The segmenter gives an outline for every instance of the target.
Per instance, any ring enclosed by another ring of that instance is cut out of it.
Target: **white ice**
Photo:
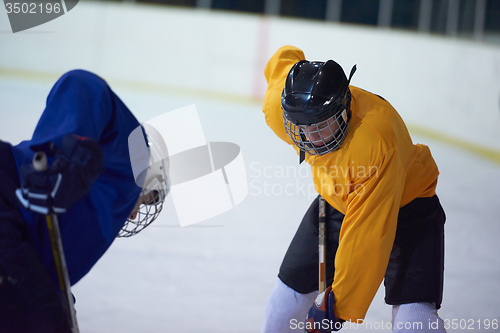
[[[273,286],[281,260],[304,213],[315,196],[307,166],[297,166],[297,157],[293,149],[282,142],[266,126],[259,102],[237,102],[220,98],[197,97],[193,92],[180,95],[175,92],[141,89],[118,80],[112,87],[142,122],[164,112],[192,104],[196,104],[207,141],[232,141],[240,146],[246,166],[249,188],[248,197],[232,210],[199,224],[180,228],[172,201],[168,199],[163,212],[155,223],[137,236],[116,240],[90,273],[72,288],[76,301],[81,333],[236,332],[259,332],[267,298]],[[489,321],[500,320],[500,205],[500,164],[455,146],[425,136],[413,135],[414,142],[428,144],[441,171],[437,192],[447,214],[446,233],[446,261],[444,298],[440,315],[446,321],[471,328],[478,332],[489,332],[484,325]],[[14,143],[29,138],[41,113],[54,76],[49,77],[12,74],[0,74],[0,139]],[[362,325],[344,331],[370,332],[391,330],[378,328],[387,325],[391,318],[391,308],[383,302],[383,286],[373,301],[366,318],[373,328]],[[392,90],[390,94],[413,98],[412,91]],[[470,331],[465,328],[452,331]]]

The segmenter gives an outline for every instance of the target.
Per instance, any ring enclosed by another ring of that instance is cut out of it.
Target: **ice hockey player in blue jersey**
[[[70,330],[61,305],[60,288],[44,213],[48,210],[58,212],[59,225],[71,286],[85,276],[117,236],[131,236],[150,224],[158,215],[168,191],[168,160],[155,158],[158,163],[145,165],[145,169],[139,176],[134,172],[129,149],[129,136],[135,130],[140,129],[149,153],[154,154],[150,143],[161,140],[159,133],[143,128],[138,121],[103,79],[87,71],[77,70],[66,73],[60,78],[49,93],[45,109],[31,139],[14,146],[0,140],[0,333],[30,332],[43,333],[64,333]],[[31,166],[35,152],[44,152],[48,160],[46,171],[38,171]]]

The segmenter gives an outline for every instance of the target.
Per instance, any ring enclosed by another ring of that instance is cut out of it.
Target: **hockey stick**
[[[67,315],[72,333],[79,333],[79,330],[76,318],[72,294],[71,293],[69,276],[63,249],[59,226],[57,217],[55,213],[51,212],[45,216],[49,233],[53,255],[58,276],[59,283],[62,294],[63,309]],[[33,159],[33,168],[37,171],[43,171],[47,169],[47,159],[45,153],[41,152],[37,152]]]
[[[325,199],[321,196],[319,196],[319,231],[318,235],[319,249],[319,285],[318,289],[319,293],[323,292],[326,288],[326,220],[325,203]]]

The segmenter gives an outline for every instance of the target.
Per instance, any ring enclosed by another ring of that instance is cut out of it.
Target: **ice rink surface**
[[[228,212],[190,227],[180,228],[172,200],[168,199],[163,212],[154,224],[138,235],[128,239],[117,239],[91,272],[73,287],[81,333],[236,332],[260,332],[267,298],[273,287],[281,260],[304,213],[315,196],[307,166],[298,166],[298,159],[293,149],[279,140],[266,125],[259,103],[240,103],[190,96],[176,97],[168,93],[153,93],[110,82],[113,89],[142,122],[162,113],[191,104],[196,105],[207,140],[234,142],[241,147],[248,178],[249,194],[243,202]],[[413,134],[414,142],[429,145],[441,172],[437,191],[447,215],[446,232],[446,260],[444,300],[439,314],[444,320],[468,328],[449,331],[494,332],[485,328],[486,322],[500,319],[500,222],[500,165],[458,147]],[[0,138],[15,144],[31,136],[53,81],[0,77],[1,120],[0,125]],[[391,308],[383,302],[383,286],[371,305],[364,324],[343,331],[370,332],[374,331],[389,332],[388,325],[391,319]]]

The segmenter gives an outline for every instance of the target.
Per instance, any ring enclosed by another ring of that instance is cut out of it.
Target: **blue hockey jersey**
[[[132,210],[139,197],[141,189],[135,182],[129,155],[128,142],[128,135],[140,125],[138,121],[113,91],[109,87],[106,82],[94,74],[81,70],[76,70],[65,74],[56,83],[48,96],[46,107],[37,125],[31,140],[22,142],[13,148],[17,169],[24,164],[31,163],[35,151],[44,151],[50,154],[53,145],[60,146],[63,137],[68,134],[73,134],[94,139],[99,143],[103,153],[103,164],[104,170],[85,197],[78,201],[63,214],[58,216],[62,240],[71,284],[78,282],[92,267],[110,246]],[[57,285],[57,276],[50,241],[44,216],[21,208],[29,235],[45,264]]]

